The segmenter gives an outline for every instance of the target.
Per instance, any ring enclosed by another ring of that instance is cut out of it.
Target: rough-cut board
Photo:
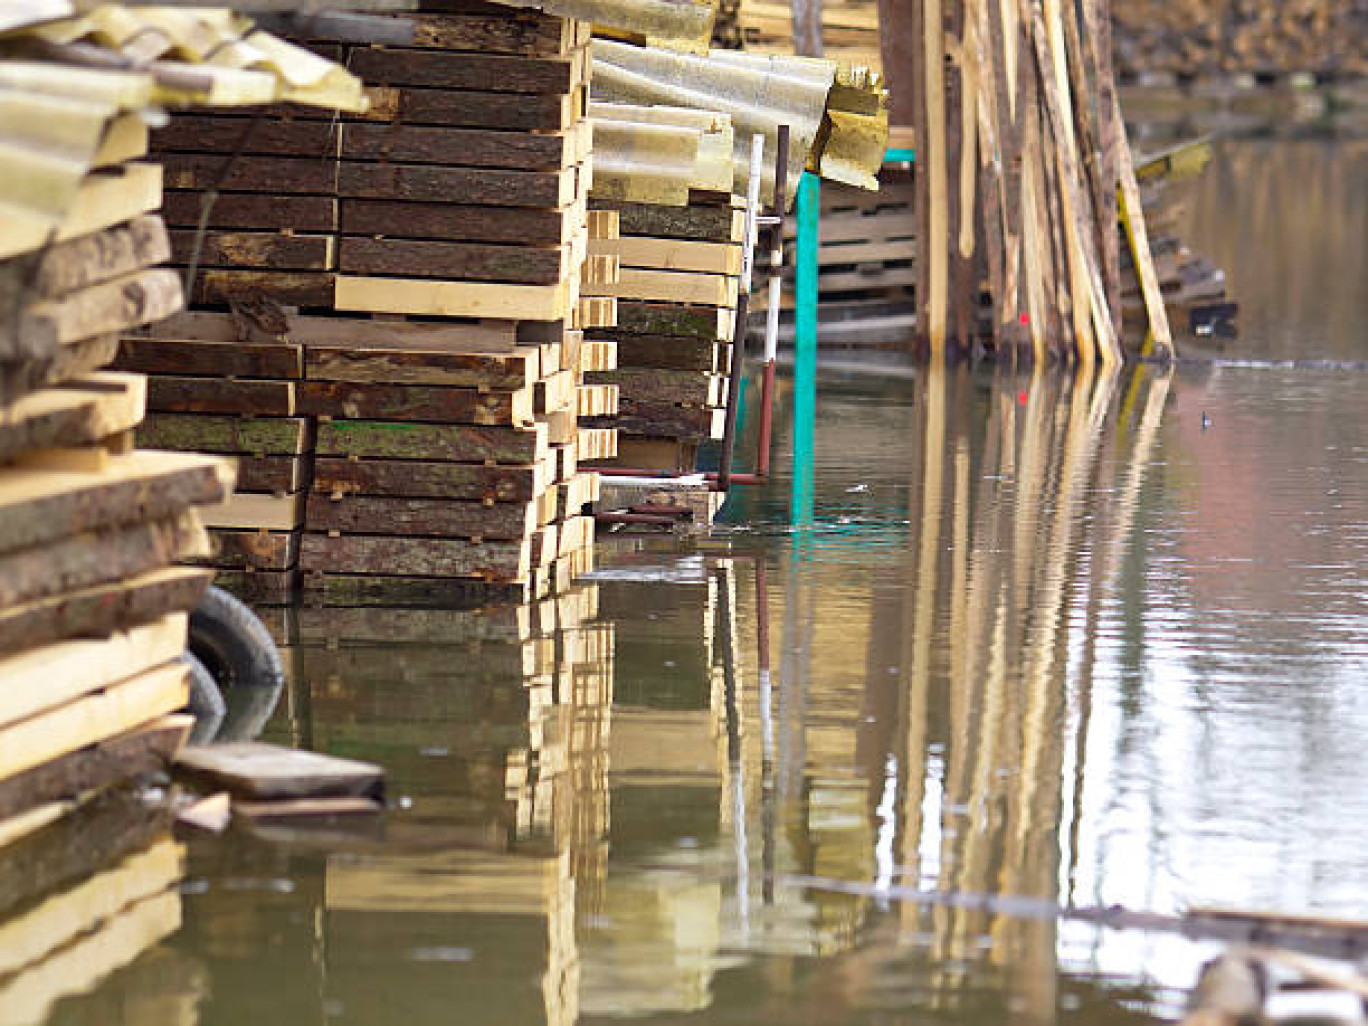
[[[186,665],[178,660],[135,676],[102,690],[0,730],[0,780],[9,777],[93,743],[113,737],[183,707],[188,697]]]
[[[297,455],[311,448],[313,426],[307,418],[242,418],[223,416],[184,414],[159,414],[150,418],[137,430],[138,444],[146,447],[199,452],[224,453],[243,453],[259,455]]]
[[[333,421],[319,425],[316,447],[317,456],[349,456],[361,458],[432,460],[473,463],[491,462],[517,464],[535,463],[546,455],[546,436],[543,424],[530,428],[504,428],[458,425],[438,425],[367,421]]]
[[[472,577],[497,581],[518,581],[530,570],[530,547],[527,541],[485,541],[478,544],[466,539],[414,538],[305,534],[301,551],[301,568],[305,571],[413,576]]]
[[[214,552],[204,561],[209,565],[266,570],[284,570],[295,566],[298,558],[299,534],[294,532],[255,530],[213,529],[209,531]]]
[[[619,412],[610,423],[622,431],[640,435],[695,440],[720,439],[726,410],[680,406],[665,402],[644,402],[623,396],[620,401]]]
[[[159,159],[165,167],[165,184],[168,189],[207,190],[218,188],[227,191],[253,192],[274,195],[335,195],[336,164],[318,158],[258,157],[230,162],[219,154],[161,153]]]
[[[347,68],[368,83],[386,86],[422,86],[452,89],[477,89],[519,93],[564,94],[581,83],[578,55],[564,58],[538,58],[415,50],[393,50],[370,48],[353,51]]]
[[[164,769],[184,743],[194,722],[189,715],[171,715],[34,767],[0,782],[0,820],[43,804]]]
[[[0,259],[35,250],[54,242],[60,243],[85,236],[156,210],[161,201],[162,169],[158,164],[134,162],[111,168],[96,169],[87,176],[67,209],[66,216],[54,235],[51,225],[43,220],[17,220],[0,230]]]
[[[331,236],[319,235],[213,230],[207,231],[201,239],[195,231],[177,230],[172,233],[173,260],[186,265],[197,255],[197,266],[207,268],[268,268],[279,270],[321,271],[335,269],[335,241]]]
[[[640,334],[666,336],[684,336],[707,340],[730,341],[733,331],[733,318],[730,312],[713,306],[657,303],[621,300],[618,304],[616,326],[602,329],[594,333],[604,337],[615,338]]]
[[[240,454],[236,456],[237,470],[237,488],[243,491],[280,493],[297,491],[306,487],[312,479],[312,462],[310,456],[256,456]]]
[[[539,359],[535,351],[489,354],[383,347],[310,345],[306,358],[305,377],[313,381],[442,386],[512,391],[530,388],[540,375]]]
[[[26,451],[33,449],[87,445],[134,428],[142,420],[145,404],[145,381],[141,376],[103,372],[22,397],[9,405],[0,421],[0,461],[9,460]]]
[[[180,656],[186,648],[187,618],[185,613],[173,613],[151,623],[100,639],[81,639],[35,648],[0,660],[0,727],[30,717],[168,662]]]
[[[337,309],[436,316],[457,316],[554,321],[565,318],[570,310],[571,287],[566,282],[550,285],[513,285],[486,283],[431,281],[390,278],[337,276],[335,304]]]
[[[617,367],[621,369],[652,368],[717,372],[724,369],[730,348],[729,344],[683,336],[655,335],[624,335],[615,343]],[[588,370],[611,370],[611,367],[601,368],[593,367]]]
[[[0,285],[23,270],[24,295],[29,298],[44,299],[121,277],[170,260],[170,249],[167,232],[160,217],[148,214],[92,234],[54,245],[40,252],[36,269],[27,262],[0,265]]]
[[[207,341],[191,336],[184,338],[124,338],[120,341],[116,369],[148,374],[167,375],[200,375],[218,380],[233,377],[268,379],[283,381],[297,379],[303,376],[303,347],[298,345],[229,341]]]
[[[220,569],[215,576],[215,584],[247,603],[266,605],[284,605],[292,602],[300,586],[300,572],[296,569],[282,570]]]
[[[94,587],[67,591],[46,599],[0,608],[0,653],[9,653],[71,637],[100,636],[163,616],[170,612],[192,609],[197,605],[213,575],[208,571],[186,568],[168,568]]]
[[[285,306],[329,308],[333,306],[335,275],[330,272],[288,271],[268,271],[216,268],[204,268],[197,274],[190,301],[199,304],[251,303],[265,298]]]
[[[535,399],[536,413],[544,415],[565,408],[574,400],[576,383],[574,371],[565,370],[556,372],[538,381],[535,386]]]
[[[307,493],[301,491],[293,494],[271,495],[238,492],[223,502],[203,509],[201,515],[206,526],[216,528],[288,531],[303,525]],[[212,550],[207,546],[201,556],[209,556]]]
[[[540,247],[417,240],[346,238],[341,241],[338,267],[345,274],[392,275],[534,284],[555,284],[571,269],[569,246]]]
[[[118,335],[111,333],[62,346],[43,359],[34,359],[22,364],[9,363],[0,382],[0,403],[8,403],[27,393],[52,386],[65,384],[73,379],[91,374],[110,364],[118,353]]]
[[[400,200],[351,198],[341,201],[341,230],[348,235],[375,236],[401,236],[406,238],[472,242],[509,243],[537,246],[553,246],[571,242],[575,238],[578,206],[574,205],[564,210],[517,207],[492,207],[443,202],[414,203]]]
[[[646,268],[739,275],[741,271],[741,247],[737,245],[697,241],[635,237],[589,241],[589,254],[618,256],[623,267]]]
[[[168,565],[178,559],[208,554],[208,541],[198,517],[191,510],[178,515],[140,523],[107,526],[60,539],[38,547],[0,555],[0,606],[15,606],[70,591],[116,581]]]
[[[300,411],[296,410],[296,383],[289,381],[157,375],[148,380],[148,411],[163,412],[226,414],[289,417]]]
[[[595,200],[595,209],[613,210],[619,213],[619,234],[624,237],[631,236],[686,239],[725,243],[741,241],[744,227],[744,213],[727,206],[698,206],[678,207],[622,202],[604,202]]]
[[[279,319],[265,325],[249,317],[214,311],[186,311],[146,329],[144,333],[163,340],[193,339],[196,343],[224,343],[234,345],[262,345],[376,348],[475,353],[509,352],[526,336],[528,342],[545,341],[544,334],[530,329],[553,327],[530,322],[484,320],[440,321],[365,320],[349,316],[313,316],[279,311]],[[297,377],[302,371],[288,375],[244,373],[239,376],[260,377]]]
[[[206,226],[213,229],[276,230],[288,229],[300,232],[326,232],[339,230],[339,204],[335,196],[277,196],[254,193],[238,193],[224,192],[214,196]],[[180,228],[197,228],[207,194],[200,191],[168,192],[162,202],[163,216],[168,224]]]
[[[732,276],[687,272],[662,271],[623,267],[616,283],[585,283],[582,290],[585,296],[610,296],[619,298],[692,304],[705,304],[715,307],[735,307],[738,294],[738,280]]]
[[[472,206],[559,208],[567,206],[576,198],[576,173],[573,168],[551,171],[528,171],[417,165],[343,162],[338,169],[337,191],[341,197],[428,202],[447,202],[456,198]]]
[[[371,105],[368,113],[358,116],[360,120],[530,131],[559,131],[571,127],[576,117],[576,104],[570,95],[440,90],[423,88],[378,86],[365,90]]]
[[[325,11],[310,14],[304,30],[310,39],[366,45],[381,43],[385,45],[426,49],[540,56],[566,55],[577,43],[574,24],[571,20],[525,10],[500,10],[475,13],[403,14],[382,17]]]
[[[595,380],[614,383],[620,386],[620,396],[624,400],[702,405],[718,405],[721,390],[720,383],[726,380],[714,374],[696,371],[653,368],[632,368],[602,373]]]
[[[383,792],[384,771],[381,767],[368,763],[256,742],[238,742],[208,746],[189,745],[178,756],[175,766],[177,772],[239,795],[261,800],[291,799],[336,796],[362,796],[379,797]]]
[[[349,160],[385,160],[403,163],[533,170],[555,170],[572,166],[579,157],[580,142],[576,130],[543,134],[400,124],[382,125],[352,123],[342,126],[342,157]]]
[[[600,427],[588,426],[577,429],[575,448],[578,462],[611,459],[617,456],[618,432],[615,427]]]
[[[422,385],[311,381],[303,384],[299,402],[301,412],[313,415],[352,419],[395,420],[499,426],[512,426],[531,422],[534,414],[531,389],[524,388],[505,392],[488,392],[472,388],[434,387]]]
[[[463,500],[481,500],[504,503],[529,502],[546,489],[547,479],[543,465],[510,466],[377,460],[361,461],[321,457],[315,462],[314,489],[318,494],[393,496]]]
[[[275,121],[265,118],[227,116],[216,111],[213,115],[177,114],[168,124],[152,133],[152,143],[161,154],[175,152],[283,156],[325,158],[336,153],[340,126],[328,121],[289,120]]]
[[[529,503],[506,502],[454,501],[450,499],[429,499],[351,496],[337,499],[316,492],[309,501],[308,530],[315,532],[338,532],[352,534],[393,534],[453,538],[485,538],[521,540],[535,529],[533,506]]]
[[[18,324],[19,338],[29,352],[46,353],[62,345],[103,334],[127,330],[170,315],[181,309],[184,301],[180,280],[174,271],[163,267],[136,271],[117,279],[88,286],[20,309]],[[0,348],[8,344],[7,327],[0,330]]]
[[[344,607],[390,607],[399,606],[442,609],[483,608],[492,603],[524,603],[545,597],[549,592],[548,581],[539,574],[528,580],[509,582],[482,581],[472,579],[421,577],[388,574],[367,575],[335,573],[305,574],[304,585],[306,601]]]
[[[255,823],[297,822],[301,820],[324,821],[361,816],[374,816],[383,812],[383,806],[374,799],[363,797],[334,797],[326,798],[260,802],[236,802],[233,812]]]
[[[579,386],[576,393],[576,412],[580,417],[613,415],[618,409],[619,392],[617,384],[599,383]]]
[[[188,506],[222,501],[233,488],[231,465],[226,461],[198,455],[141,450],[119,455],[105,455],[89,470],[71,469],[55,458],[45,462],[38,454],[0,473],[0,552],[27,549],[114,524],[173,516]]]

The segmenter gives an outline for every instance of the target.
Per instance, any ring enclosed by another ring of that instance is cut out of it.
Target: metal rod
[[[746,204],[745,227],[743,232],[741,277],[734,325],[727,405],[722,452],[718,479],[721,490],[726,490],[730,483],[735,452],[736,435],[744,357],[746,326],[757,236],[756,220],[759,214],[759,195],[764,155],[764,136],[757,132],[752,138],[752,143]]]
[[[770,272],[765,342],[765,359],[762,382],[761,404],[761,418],[755,475],[764,481],[769,478],[776,359],[782,284],[783,248],[786,223],[787,191],[787,173],[790,139],[790,126],[782,125],[778,128],[774,196],[775,219],[771,231]]]

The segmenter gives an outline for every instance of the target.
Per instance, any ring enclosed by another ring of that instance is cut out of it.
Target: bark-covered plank
[[[300,533],[293,531],[289,532],[213,529],[209,531],[213,552],[201,562],[207,565],[229,568],[249,568],[261,570],[282,570],[291,568],[297,563]]]
[[[213,201],[206,227],[214,229],[288,229],[300,232],[326,232],[339,230],[338,201],[332,195],[304,196],[222,192]],[[184,228],[198,228],[205,196],[204,191],[168,191],[163,194],[162,214],[169,226]]]
[[[367,113],[357,116],[356,120],[376,122],[397,122],[479,128],[499,128],[517,130],[561,130],[571,126],[574,109],[569,96],[556,94],[523,94],[488,91],[465,91],[404,87],[377,86],[366,90],[372,106]]]
[[[308,488],[312,480],[312,467],[311,458],[307,456],[263,456],[237,455],[237,488],[245,492],[291,493]]]
[[[303,346],[283,343],[210,342],[193,339],[136,338],[123,338],[119,344],[119,353],[114,365],[115,369],[151,374],[199,375],[218,378],[229,377],[257,378],[284,381],[300,379],[303,375]]]
[[[354,346],[310,346],[306,354],[306,378],[315,381],[346,381],[363,383],[420,384],[498,390],[515,390],[529,387],[539,376],[539,361],[535,353],[462,353]]]
[[[567,93],[577,82],[575,59],[568,57],[539,58],[493,54],[451,53],[433,50],[368,48],[353,51],[347,68],[366,82],[386,86],[419,86],[452,89],[469,89],[519,93]]]
[[[335,291],[335,275],[330,272],[309,272],[265,271],[207,268],[198,271],[191,301],[202,304],[248,303],[267,298],[283,306],[306,307],[332,307]]]
[[[500,245],[389,239],[344,238],[340,244],[339,269],[346,274],[407,276],[428,278],[497,281],[524,284],[554,284],[569,271],[569,247],[541,248],[517,245]]]
[[[567,53],[577,44],[571,20],[535,12],[506,10],[495,13],[408,13],[393,15],[321,11],[300,15],[297,21],[287,24],[293,37],[365,45],[380,43],[396,46],[470,52],[554,56]]]
[[[284,194],[329,196],[334,193],[336,162],[328,158],[294,157],[245,157],[229,161],[231,154],[161,153],[158,158],[164,169],[164,186],[168,189],[202,190],[216,188],[231,191],[266,193],[272,195]]]
[[[278,120],[255,116],[232,117],[217,112],[213,115],[185,114],[176,112],[167,126],[153,131],[151,141],[153,149],[159,153],[192,152],[323,158],[336,153],[339,127],[334,121]]]
[[[596,329],[593,333],[611,338],[621,338],[627,335],[683,336],[706,340],[728,340],[732,332],[731,312],[713,306],[641,301],[620,299],[617,305],[618,321],[615,328]]]
[[[158,414],[147,418],[137,431],[138,445],[147,447],[197,452],[294,456],[310,450],[312,442],[312,426],[306,418],[243,418],[228,416],[185,414]]]
[[[84,446],[134,428],[143,419],[146,393],[145,380],[142,376],[101,372],[25,396],[11,403],[0,420],[0,461],[7,461],[30,450],[55,447],[66,448]]]
[[[556,245],[570,241],[574,234],[573,220],[564,211],[548,208],[531,208],[471,206],[447,202],[414,203],[397,200],[370,200],[349,198],[341,201],[341,232],[352,235],[380,236],[400,234],[407,238],[476,242],[505,242],[529,245]]]
[[[245,602],[256,604],[283,605],[291,602],[300,589],[301,581],[300,571],[296,568],[280,570],[255,570],[219,569],[214,577],[215,584]]]
[[[667,437],[691,440],[705,440],[713,437],[713,430],[721,411],[700,407],[687,407],[665,402],[642,401],[621,397],[618,415],[606,418],[588,418],[583,423],[589,427],[616,428],[623,432],[654,437]]]
[[[231,378],[155,376],[148,381],[148,410],[158,412],[232,414],[259,416],[292,416],[296,411],[295,382]]]
[[[626,368],[595,375],[595,381],[619,386],[619,402],[681,403],[703,405],[713,400],[721,391],[718,376],[709,372],[655,368]]]
[[[716,242],[740,242],[744,219],[743,212],[724,205],[696,205],[681,207],[625,202],[595,200],[593,204],[594,209],[616,210],[620,214],[619,230],[620,236],[642,236],[687,239]]]
[[[474,205],[558,208],[574,199],[574,170],[530,171],[420,165],[362,163],[347,161],[338,168],[338,192],[341,197],[429,202],[448,202],[459,197],[463,204]]]
[[[575,153],[573,133],[533,134],[522,132],[395,124],[383,125],[349,123],[342,126],[341,152],[345,160],[382,160],[419,164],[535,170],[553,170],[571,166]]]
[[[318,425],[317,452],[319,456],[352,456],[360,458],[435,460],[458,462],[527,464],[543,458],[546,450],[545,429],[538,424],[537,429],[439,424],[418,424],[372,421],[332,421]]]
[[[531,501],[545,489],[545,473],[541,465],[505,466],[475,464],[377,460],[356,460],[321,457],[315,463],[313,489],[320,494],[395,496],[518,503]]]
[[[531,421],[533,416],[532,396],[527,389],[502,392],[486,392],[473,388],[436,387],[402,384],[311,381],[303,384],[299,400],[300,413],[348,419],[372,419],[497,426],[510,426]]]
[[[0,288],[15,274],[22,274],[23,297],[28,300],[50,297],[120,277],[169,260],[170,252],[167,233],[161,217],[149,213],[110,228],[48,247],[38,256],[36,269],[29,262],[11,261],[0,263]]]
[[[334,537],[318,534],[305,534],[301,550],[301,568],[305,571],[439,577],[471,577],[500,581],[517,581],[529,571],[530,547],[527,541],[490,541],[477,543],[464,539],[408,538],[355,535]]]
[[[346,534],[395,534],[448,538],[489,538],[522,540],[536,528],[532,503],[493,503],[400,497],[370,497],[354,496],[335,499],[315,492],[309,503],[307,529],[314,532],[336,531]]]
[[[724,367],[729,345],[708,339],[662,335],[635,335],[623,333],[616,341],[618,369],[645,368],[664,368],[682,370],[716,371]]]
[[[172,260],[187,265],[198,250],[198,266],[282,270],[328,270],[333,268],[334,242],[330,236],[320,235],[244,232],[215,230],[207,231],[200,242],[198,233],[192,230],[176,230],[171,233]]]

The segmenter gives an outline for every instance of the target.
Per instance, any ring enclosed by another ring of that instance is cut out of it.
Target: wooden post
[[[822,25],[822,7],[821,0],[792,0],[791,10],[792,16],[794,52],[803,56],[823,56]]]

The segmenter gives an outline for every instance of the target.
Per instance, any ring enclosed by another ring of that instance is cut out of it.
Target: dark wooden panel
[[[410,238],[462,241],[523,243],[530,245],[556,245],[569,240],[572,233],[566,213],[558,210],[505,207],[489,207],[458,205],[453,203],[413,203],[385,200],[345,199],[341,205],[341,230],[348,234],[372,236],[401,236]]]
[[[151,374],[203,375],[217,377],[229,376],[283,380],[299,379],[303,374],[303,346],[296,345],[143,338],[125,338],[120,341],[115,369]]]
[[[312,380],[375,383],[440,385],[456,387],[516,390],[527,386],[536,379],[538,358],[535,353],[497,354],[426,351],[348,346],[320,346],[309,346],[306,355],[306,377]]]
[[[376,460],[361,461],[320,457],[316,462],[314,472],[314,490],[319,493],[331,494],[422,497],[505,502],[526,502],[536,497],[541,487],[539,469],[533,466],[493,466],[466,464]]]
[[[339,268],[343,273],[504,282],[523,284],[556,284],[568,270],[568,251],[564,248],[541,248],[526,246],[384,239],[346,238],[340,243]]]
[[[373,105],[368,113],[356,119],[372,121],[401,121],[407,123],[528,130],[559,130],[569,127],[573,112],[569,97],[552,94],[525,94],[388,87],[376,87],[367,91]]]
[[[495,503],[488,505],[478,501],[354,496],[336,499],[315,492],[310,498],[306,529],[316,532],[335,531],[354,534],[395,534],[449,538],[488,538],[522,540],[534,527],[528,503]]]
[[[214,554],[205,561],[209,565],[233,568],[250,568],[262,570],[283,570],[291,568],[297,563],[300,534],[296,532],[279,532],[215,529],[209,532],[214,546]]]
[[[212,206],[207,226],[211,228],[266,229],[288,229],[300,232],[320,232],[337,231],[339,224],[337,199],[327,196],[275,196],[250,193],[220,193]],[[162,212],[167,223],[173,227],[196,228],[200,219],[204,193],[197,191],[167,191],[163,196]]]
[[[201,267],[320,271],[333,269],[333,245],[331,237],[318,235],[239,232],[212,230],[204,233],[197,264]],[[172,261],[188,265],[194,252],[198,233],[192,230],[176,230],[171,233]]]
[[[366,45],[381,44],[395,46],[474,52],[552,56],[566,54],[575,44],[572,21],[537,12],[505,10],[485,13],[463,13],[376,15],[321,11],[299,16],[296,21],[283,20],[280,27],[295,38]],[[277,20],[258,17],[259,22],[275,24]]]
[[[226,414],[244,414],[258,416],[292,416],[295,412],[295,385],[291,382],[253,379],[163,376],[149,377],[147,406],[150,411],[165,412]]]
[[[464,204],[477,206],[558,207],[570,198],[565,183],[567,173],[559,171],[527,171],[344,162],[338,171],[338,191],[340,196],[373,199],[448,202],[458,199]]]
[[[452,53],[434,51],[369,48],[353,51],[347,68],[367,83],[389,86],[418,86],[457,89],[487,90],[520,93],[567,93],[576,83],[574,60],[570,58],[539,58],[490,54]]]
[[[147,418],[137,430],[137,442],[141,447],[212,453],[243,453],[267,455],[295,455],[305,451],[312,439],[309,422],[303,418],[256,418],[187,414],[158,414]]]
[[[332,308],[335,276],[332,272],[309,272],[265,271],[205,268],[197,274],[193,289],[192,302],[204,304],[219,304],[233,302],[252,302],[262,299],[269,299],[284,306]]]
[[[164,186],[169,189],[202,189],[218,188],[237,191],[276,194],[332,195],[336,163],[325,158],[287,157],[248,157],[232,160],[225,176],[224,171],[227,155],[195,153],[162,153],[157,156],[164,168]]]
[[[545,134],[398,124],[382,125],[350,123],[342,126],[342,154],[344,158],[358,160],[388,160],[410,163],[534,170],[556,169],[569,166],[573,158],[572,135],[564,133]]]
[[[495,462],[523,464],[536,462],[544,453],[544,436],[536,432],[509,428],[456,425],[440,425],[366,421],[334,421],[319,425],[316,452],[321,456],[347,456],[394,459],[435,460],[458,462]]]
[[[531,416],[531,402],[527,392],[485,392],[472,388],[435,387],[398,384],[311,381],[303,384],[299,400],[300,413],[343,418],[420,421],[495,426],[512,425]]]

